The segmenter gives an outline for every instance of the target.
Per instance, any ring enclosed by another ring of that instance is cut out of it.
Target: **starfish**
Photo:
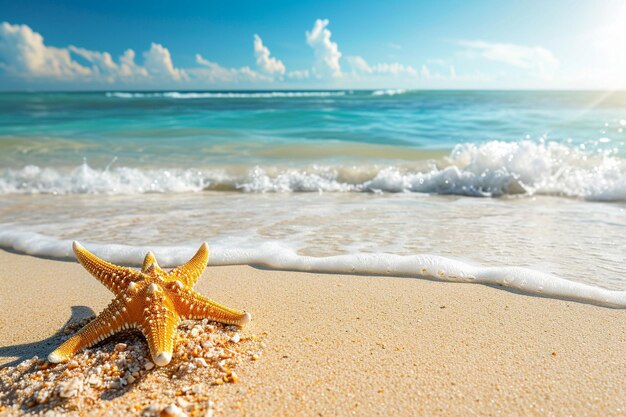
[[[184,319],[201,319],[205,318],[227,324],[242,326],[249,322],[251,318],[250,313],[237,311],[221,305],[197,293],[193,288],[207,265],[209,253],[208,245],[204,242],[195,255],[185,264],[167,272],[160,268],[153,254],[149,251],[145,257],[141,271],[115,265],[98,258],[75,241],[72,247],[78,260],[86,270],[109,289],[115,296],[112,302],[93,320],[49,355],[48,360],[53,363],[65,362],[77,352],[90,347],[116,333],[126,329],[139,329],[147,340],[150,352],[154,363],[159,366],[165,366],[171,361],[178,323]]]

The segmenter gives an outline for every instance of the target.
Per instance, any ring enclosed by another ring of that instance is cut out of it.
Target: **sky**
[[[613,89],[626,89],[626,2],[611,0],[492,1],[488,0],[462,1],[446,0],[422,2],[413,0],[361,1],[259,1],[179,1],[0,0],[0,91],[75,90],[172,90],[297,89]]]

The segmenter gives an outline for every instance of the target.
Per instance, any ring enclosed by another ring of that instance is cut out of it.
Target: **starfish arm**
[[[76,241],[73,244],[73,249],[78,260],[87,271],[116,295],[120,294],[127,287],[129,283],[140,280],[144,278],[143,274],[130,268],[123,267],[112,264],[101,259],[92,254]]]
[[[240,311],[226,307],[197,293],[197,292],[183,288],[179,286],[175,294],[170,296],[173,301],[179,314],[186,319],[203,319],[205,318],[222,323],[233,325],[243,326],[251,320],[251,313]]]
[[[121,294],[113,300],[99,315],[56,349],[48,356],[48,360],[53,363],[65,362],[76,353],[86,348],[90,347],[117,332],[126,328],[134,327],[133,323],[129,321],[129,316],[124,302],[124,298]]]
[[[141,271],[145,274],[152,266],[152,268],[156,274],[161,275],[165,274],[165,272],[159,266],[157,261],[152,252],[149,251],[146,255],[144,259]]]
[[[172,358],[177,326],[180,322],[180,318],[178,314],[170,308],[163,308],[156,303],[146,309],[146,315],[140,326],[140,328],[147,340],[151,356],[154,363],[159,366],[165,366],[170,362]]]
[[[167,277],[169,281],[173,281],[178,280],[182,282],[185,287],[193,287],[205,269],[209,258],[209,249],[207,244],[205,241],[200,247],[194,256],[185,264],[170,271]]]

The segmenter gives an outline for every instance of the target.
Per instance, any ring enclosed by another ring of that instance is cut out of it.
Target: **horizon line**
[[[31,90],[0,90],[0,94],[10,94],[14,93],[23,94],[58,93],[109,93],[113,92],[130,93],[155,93],[166,92],[199,93],[219,93],[242,92],[345,92],[349,91],[356,92],[379,91],[395,91],[402,90],[408,92],[453,92],[457,91],[496,92],[591,92],[614,93],[626,92],[626,88],[613,89],[591,88],[479,88],[403,88],[399,87],[393,88],[327,88],[289,89],[288,88],[270,89],[117,89],[115,88],[111,89],[57,90],[53,89]]]

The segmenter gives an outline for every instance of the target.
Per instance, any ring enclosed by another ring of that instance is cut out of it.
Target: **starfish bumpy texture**
[[[118,266],[102,260],[91,253],[75,241],[73,247],[76,257],[85,269],[116,295],[113,301],[93,320],[49,355],[48,360],[53,363],[65,362],[77,352],[93,345],[122,330],[132,328],[139,329],[147,339],[152,359],[157,366],[167,365],[171,361],[178,324],[182,319],[201,319],[205,318],[227,324],[242,326],[249,322],[251,318],[250,313],[237,311],[223,306],[201,295],[192,289],[207,265],[209,253],[208,245],[204,243],[189,262],[168,272],[162,270],[151,252],[146,255],[141,271],[130,268]]]

